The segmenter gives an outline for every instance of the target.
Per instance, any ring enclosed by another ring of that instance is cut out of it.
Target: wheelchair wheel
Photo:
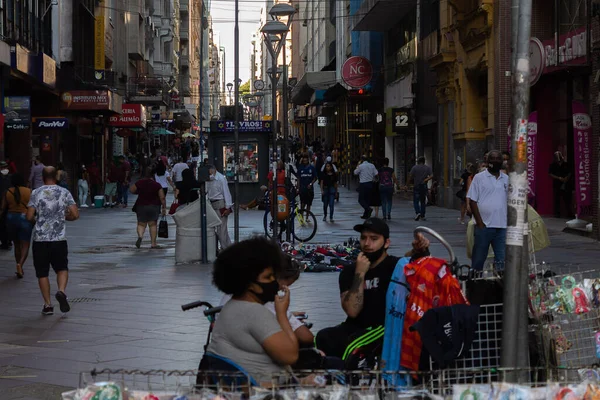
[[[269,210],[267,210],[264,215],[263,223],[265,235],[269,238],[273,238],[273,225],[275,222],[273,219]]]
[[[317,220],[315,216],[311,211],[305,210],[298,210],[294,218],[294,229],[293,231],[295,239],[301,242],[306,242],[311,240],[315,235],[317,231]]]

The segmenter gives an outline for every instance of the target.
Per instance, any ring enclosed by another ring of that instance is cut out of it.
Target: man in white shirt
[[[189,169],[189,167],[186,161],[188,157],[188,155],[184,153],[183,156],[178,163],[174,165],[171,171],[172,178],[175,183],[176,188],[180,190],[180,185],[183,178],[182,179],[182,174],[183,170],[188,169]]]
[[[206,185],[207,194],[213,208],[220,217],[221,221],[221,225],[216,228],[216,234],[221,245],[222,250],[223,249],[231,245],[231,242],[228,231],[228,215],[231,214],[233,204],[226,177],[217,171],[215,166],[210,165],[209,168],[209,180]]]
[[[474,217],[476,222],[474,244],[472,255],[472,269],[482,271],[491,244],[495,257],[494,262],[496,270],[503,270],[505,261],[505,251],[507,220],[507,197],[509,182],[508,176],[501,171],[503,160],[502,153],[496,150],[488,152],[487,169],[475,175],[470,186],[467,196]]]
[[[370,207],[371,198],[371,194],[373,190],[373,180],[379,173],[373,164],[369,162],[366,155],[363,155],[357,167],[354,171],[354,174],[359,176],[359,197],[358,202],[365,211],[361,217],[363,219],[368,219],[374,210]]]

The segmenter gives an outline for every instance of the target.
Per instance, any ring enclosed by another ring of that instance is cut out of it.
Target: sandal
[[[16,265],[17,272],[15,272],[17,279],[23,279],[24,275],[24,273],[21,265],[19,264]]]
[[[161,249],[161,246],[159,245],[154,245],[156,246],[152,246],[149,248],[154,249]]]
[[[141,237],[137,237],[139,238],[137,239],[135,244],[136,248],[138,248],[139,249],[141,245],[142,239]]]

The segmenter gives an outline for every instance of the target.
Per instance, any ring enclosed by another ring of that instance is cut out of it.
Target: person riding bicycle
[[[378,218],[368,218],[363,224],[355,225],[354,230],[361,233],[360,240],[361,251],[354,265],[344,268],[339,277],[339,284],[342,307],[347,315],[346,321],[339,325],[319,331],[315,339],[316,347],[328,356],[338,357],[346,359],[349,353],[361,346],[373,343],[380,343],[383,337],[386,314],[386,294],[395,268],[399,258],[386,253],[390,246],[389,227],[384,221]],[[413,249],[406,255],[412,257],[428,255],[429,241],[419,234],[418,239],[413,242]]]
[[[284,255],[284,265],[280,274],[277,278],[280,287],[289,287],[299,279],[301,269],[301,265],[295,260],[288,255]],[[288,311],[287,315],[291,326],[296,336],[301,347],[308,346],[312,346],[314,343],[314,336],[312,333],[292,312]],[[225,294],[220,301],[221,306],[225,305],[233,296],[229,294]],[[274,302],[269,302],[264,305],[271,312],[276,315],[275,305]]]
[[[220,253],[213,266],[213,283],[221,292],[231,295],[232,299],[224,305],[215,324],[212,338],[201,363],[201,370],[223,370],[224,365],[246,373],[257,382],[271,381],[273,374],[284,375],[291,372],[290,366],[298,361],[299,353],[298,340],[290,324],[287,313],[290,301],[290,293],[287,287],[280,287],[275,277],[282,271],[284,261],[279,246],[263,237],[257,237],[234,244]],[[275,314],[268,310],[264,305],[274,301]],[[283,296],[278,295],[279,290],[283,291]]]

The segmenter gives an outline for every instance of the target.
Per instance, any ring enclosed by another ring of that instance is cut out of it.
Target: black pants
[[[555,217],[560,218],[562,213],[561,212],[561,199],[564,201],[565,207],[567,213],[567,217],[571,217],[572,213],[571,206],[571,200],[572,194],[570,190],[562,190],[559,188],[554,188],[554,194],[553,192],[554,200],[554,209]]]
[[[366,182],[364,183],[360,183],[359,188],[359,197],[358,201],[361,206],[365,211],[366,214],[370,209],[371,198],[371,194],[373,189],[373,182]]]

